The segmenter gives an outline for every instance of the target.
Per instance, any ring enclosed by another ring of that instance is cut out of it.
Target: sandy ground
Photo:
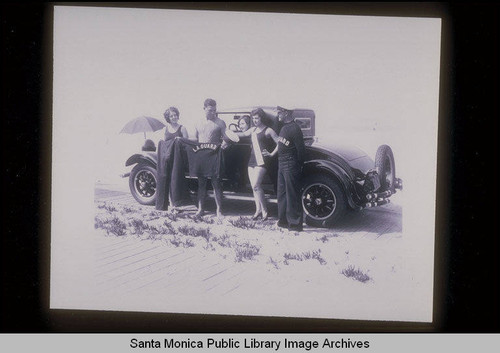
[[[104,307],[143,311],[194,312],[260,315],[413,321],[425,321],[429,314],[419,310],[418,290],[420,283],[418,268],[412,260],[410,242],[405,241],[402,228],[402,213],[403,193],[394,195],[392,204],[357,212],[349,213],[343,221],[329,229],[307,227],[300,233],[278,228],[274,217],[266,221],[252,221],[253,203],[245,201],[225,201],[225,217],[217,218],[213,213],[213,202],[209,204],[208,213],[200,221],[194,218],[195,207],[189,207],[177,214],[138,204],[131,197],[125,182],[114,184],[96,183],[95,222],[98,253],[108,253],[113,265],[120,259],[122,266],[105,271],[106,275],[99,277]],[[167,251],[179,251],[173,254],[185,264],[175,265],[172,271],[156,269],[154,264],[169,262],[171,255],[160,255]],[[111,258],[113,246],[117,255],[126,244],[129,253]],[[116,293],[131,293],[124,296],[116,303]],[[149,262],[153,265],[138,267],[135,263]],[[271,205],[270,213],[275,217],[276,206]],[[143,280],[144,275],[155,279],[150,281]],[[158,301],[167,296],[168,302]],[[99,262],[101,272],[104,264]],[[136,277],[139,271],[142,277]]]

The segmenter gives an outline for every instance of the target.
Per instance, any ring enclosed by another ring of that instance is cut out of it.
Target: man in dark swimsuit
[[[208,143],[220,145],[223,141],[223,137],[226,129],[226,123],[221,119],[217,117],[216,108],[216,101],[209,98],[204,101],[204,108],[206,119],[203,123],[196,127],[195,138],[199,143]],[[206,196],[207,178],[206,176],[198,176],[198,210],[196,214],[198,217],[204,214],[204,205]],[[215,177],[210,177],[214,191],[217,210],[216,211],[218,217],[222,216],[221,210],[222,200],[222,188],[220,178],[219,176]]]
[[[298,231],[303,231],[303,210],[301,204],[300,195],[302,176],[302,169],[305,156],[305,148],[302,131],[298,125],[292,118],[292,111],[286,110],[278,107],[278,118],[283,125],[279,133],[278,144],[278,179],[277,183],[278,219],[278,227],[288,227],[289,230]]]

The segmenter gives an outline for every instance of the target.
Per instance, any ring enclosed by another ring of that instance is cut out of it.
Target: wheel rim
[[[331,188],[324,184],[320,183],[316,183],[308,186],[304,191],[302,195],[302,203],[305,213],[310,217],[316,220],[324,220],[330,217],[335,211],[337,202],[335,194]]]
[[[138,196],[144,199],[149,199],[153,197],[155,193],[156,189],[156,180],[154,175],[151,171],[143,170],[136,174],[134,181],[134,187],[136,191]]]

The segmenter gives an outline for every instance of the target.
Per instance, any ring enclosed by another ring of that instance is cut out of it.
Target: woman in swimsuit
[[[178,109],[175,107],[170,107],[164,112],[164,117],[167,123],[165,133],[165,141],[171,140],[176,137],[181,137],[188,138],[187,129],[183,126],[178,123],[180,114]]]
[[[238,126],[241,132],[243,132],[247,131],[250,127],[250,116],[248,115],[243,115],[238,121]]]
[[[165,141],[171,140],[177,137],[181,137],[188,138],[187,129],[183,126],[178,123],[180,114],[178,109],[175,107],[169,107],[164,113],[164,117],[167,122],[165,132]],[[170,190],[169,195],[169,204],[171,205],[170,212],[176,213],[180,211],[177,207],[174,206],[171,197],[172,194]]]
[[[250,182],[252,186],[256,208],[255,214],[251,218],[255,220],[261,217],[265,221],[268,216],[267,207],[265,201],[264,191],[262,187],[262,182],[265,174],[270,165],[270,158],[277,153],[277,147],[278,137],[275,131],[267,126],[264,122],[266,116],[263,110],[260,108],[252,111],[251,115],[254,126],[247,131],[237,133],[238,137],[251,136],[252,148],[248,164],[248,174]]]

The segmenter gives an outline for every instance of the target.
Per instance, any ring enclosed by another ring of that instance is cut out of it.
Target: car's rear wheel
[[[326,175],[319,174],[310,176],[305,180],[301,198],[303,208],[305,216],[305,220],[308,225],[315,227],[329,227],[342,217],[347,208],[345,196],[341,187],[336,180]]]
[[[137,164],[132,170],[129,179],[129,185],[132,196],[141,204],[146,205],[154,205],[156,201],[157,174],[156,169],[148,165],[144,164]]]
[[[392,150],[389,146],[385,145],[381,145],[377,150],[375,161],[375,166],[377,169],[379,175],[381,186],[381,190],[384,191],[390,190],[391,192],[395,192],[395,183],[396,179],[395,174],[395,162]]]

